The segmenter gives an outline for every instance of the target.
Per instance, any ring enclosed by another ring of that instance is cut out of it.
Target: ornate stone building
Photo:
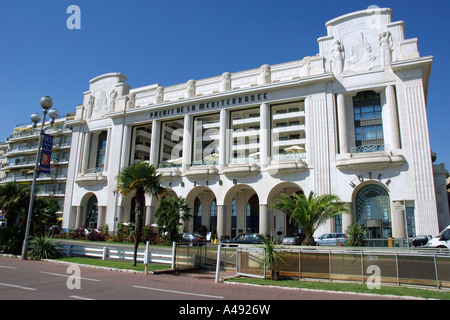
[[[63,226],[70,229],[83,226],[100,228],[106,224],[114,232],[117,222],[131,221],[133,214],[133,196],[123,197],[115,193],[116,178],[121,168],[138,161],[147,161],[158,166],[167,195],[184,196],[194,217],[185,227],[188,231],[215,230],[221,238],[249,232],[272,234],[298,231],[285,215],[269,208],[278,194],[299,192],[338,195],[341,200],[351,204],[352,213],[329,221],[321,226],[318,233],[344,230],[353,221],[365,226],[369,238],[405,238],[407,228],[409,234],[437,234],[444,225],[450,224],[448,205],[438,199],[442,193],[435,181],[447,173],[442,166],[435,170],[431,157],[426,109],[429,80],[433,58],[420,56],[416,39],[404,39],[404,22],[393,22],[391,9],[371,9],[348,14],[326,22],[327,35],[318,39],[319,53],[300,60],[233,73],[226,72],[215,77],[165,87],[155,84],[138,88],[130,88],[124,75],[119,73],[105,74],[91,80],[82,104],[76,108],[76,118],[68,123],[74,128],[67,181]],[[155,222],[154,214],[160,200],[148,198],[145,221],[148,226]]]

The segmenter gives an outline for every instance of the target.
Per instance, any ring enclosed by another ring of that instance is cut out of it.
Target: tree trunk
[[[137,253],[139,244],[141,240],[142,233],[143,215],[145,204],[145,192],[144,190],[139,188],[136,192],[135,199],[136,197],[135,218],[135,230],[134,234],[135,240],[134,247],[133,266],[136,266],[137,262]]]
[[[316,243],[313,237],[311,236],[306,236],[302,243],[302,245],[307,246],[314,246]]]

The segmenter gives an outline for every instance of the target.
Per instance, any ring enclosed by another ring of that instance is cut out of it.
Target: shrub
[[[88,236],[87,235],[88,240],[93,241],[106,241],[107,237],[104,233],[96,231],[91,231],[93,232],[90,232]]]
[[[352,223],[354,224],[349,225],[346,230],[347,240],[346,245],[349,246],[365,246],[366,244],[366,239],[364,238],[365,234],[365,229],[360,225],[356,223]]]
[[[53,238],[47,234],[40,235],[36,235],[31,237],[30,245],[30,249],[27,255],[32,259],[36,260],[47,259],[53,259],[62,257],[61,246],[59,242],[55,242]]]
[[[86,229],[84,228],[77,228],[79,229],[75,229],[71,235],[71,238],[74,239],[85,239],[87,238]]]

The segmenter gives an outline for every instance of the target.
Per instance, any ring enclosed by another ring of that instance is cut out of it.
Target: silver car
[[[282,243],[284,245],[301,245],[301,244],[304,239],[305,238],[303,234],[294,233],[288,235],[283,238]]]
[[[343,233],[326,233],[328,234],[324,234],[319,237],[315,238],[315,241],[318,246],[334,246],[345,245],[346,240],[347,242],[346,235]]]

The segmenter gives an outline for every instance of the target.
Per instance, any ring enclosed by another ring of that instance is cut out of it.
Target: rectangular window
[[[182,161],[183,149],[184,122],[183,118],[178,120],[174,120],[161,123],[161,136],[160,149],[159,162],[160,166],[181,166]]]
[[[359,92],[356,97],[353,98],[353,107],[355,135],[355,149],[351,152],[366,152],[381,151],[385,150],[383,132],[382,117],[381,112],[382,112],[380,96],[377,92]]]
[[[279,160],[305,158],[306,156],[306,131],[304,126],[305,122],[304,101],[296,101],[298,102],[293,102],[274,105],[271,106],[271,143],[272,147],[271,152],[271,159],[276,161]]]
[[[151,137],[152,130],[150,124],[146,125],[140,126],[133,128],[133,136],[131,152],[131,163],[135,163],[145,161],[149,161],[150,157]]]
[[[193,161],[192,165],[196,165],[209,164],[214,165],[218,164],[219,158],[220,127],[220,113],[210,115],[197,117],[194,118],[193,141]]]
[[[232,163],[245,163],[255,161],[259,161],[259,150],[260,128],[260,107],[234,111],[230,112],[232,136],[232,153],[233,157],[231,160]]]
[[[96,162],[96,166],[94,166],[100,170],[103,170],[105,162],[106,152],[107,133],[106,131],[102,131],[99,135],[98,142],[97,153]]]

